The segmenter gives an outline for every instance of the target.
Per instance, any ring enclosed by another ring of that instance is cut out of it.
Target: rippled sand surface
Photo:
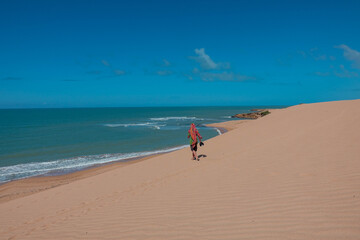
[[[192,161],[189,149],[184,149],[155,157],[119,168],[116,168],[31,195],[0,203],[0,239],[277,239],[315,239],[319,240],[360,239],[360,100],[299,105],[273,111],[268,116],[252,121],[228,123],[229,132],[209,140],[199,149],[200,161]]]

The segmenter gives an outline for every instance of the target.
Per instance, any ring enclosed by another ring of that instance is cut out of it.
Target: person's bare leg
[[[197,155],[197,153],[198,152],[194,151],[195,155],[195,159],[199,161],[199,159]]]
[[[192,156],[194,161],[196,159],[195,155],[196,157],[196,153],[193,149],[192,152]]]

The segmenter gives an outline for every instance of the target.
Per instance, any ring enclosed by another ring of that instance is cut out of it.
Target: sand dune
[[[236,123],[236,128],[222,135],[206,141],[205,146],[200,148],[199,153],[207,156],[198,161],[192,161],[189,148],[159,156],[72,182],[68,184],[6,202],[0,204],[0,239],[325,239],[360,239],[360,100],[348,101],[298,105],[286,109],[276,110],[266,117],[240,124]]]

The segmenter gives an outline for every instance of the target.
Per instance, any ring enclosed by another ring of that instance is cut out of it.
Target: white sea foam
[[[118,124],[104,124],[104,126],[111,127],[127,127],[131,126],[129,127],[135,126],[133,127],[138,126],[146,126],[153,125],[153,123],[145,122],[147,123],[126,123],[122,124],[124,123]]]
[[[202,118],[193,117],[189,117],[183,116],[185,117],[166,117],[154,118],[150,118],[150,120],[155,121],[161,121],[176,120],[205,120]]]
[[[219,135],[222,135],[221,131],[217,128],[215,128]]]
[[[155,122],[147,122],[145,123],[130,123],[112,124],[104,124],[103,126],[114,128],[117,127],[148,127],[156,129],[160,129],[160,127],[162,127],[167,126],[163,124],[159,124]]]
[[[15,166],[0,167],[0,183],[8,182],[12,180],[25,178],[34,176],[50,174],[59,174],[82,169],[96,165],[108,163],[118,161],[125,161],[134,158],[143,157],[156,154],[169,152],[181,149],[186,147],[186,145],[176,147],[152,151],[140,152],[129,153],[107,154],[84,156],[66,159],[62,159],[54,161],[44,162],[39,162],[23,164],[13,165]]]
[[[107,124],[103,124],[103,126],[114,128],[119,127],[148,127],[159,130],[160,129],[163,127],[167,126],[168,127],[164,122],[166,121],[173,120],[183,121],[186,120],[204,120],[206,119],[194,117],[189,117],[183,116],[185,117],[166,117],[154,118],[150,118],[151,122],[135,123],[119,123]],[[206,120],[211,120],[212,119],[208,119]]]

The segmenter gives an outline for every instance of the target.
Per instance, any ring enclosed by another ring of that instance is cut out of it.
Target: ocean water
[[[233,120],[229,116],[239,113],[249,112],[253,108],[265,108],[262,106],[252,106],[248,107],[167,107],[145,108],[85,108],[63,109],[0,109],[0,183],[40,175],[53,175],[62,174],[90,167],[95,165],[104,164],[116,161],[126,161],[132,158],[176,150],[188,146],[187,132],[190,123],[194,122],[205,140],[213,137],[219,134],[218,129],[204,127],[204,124]]]

